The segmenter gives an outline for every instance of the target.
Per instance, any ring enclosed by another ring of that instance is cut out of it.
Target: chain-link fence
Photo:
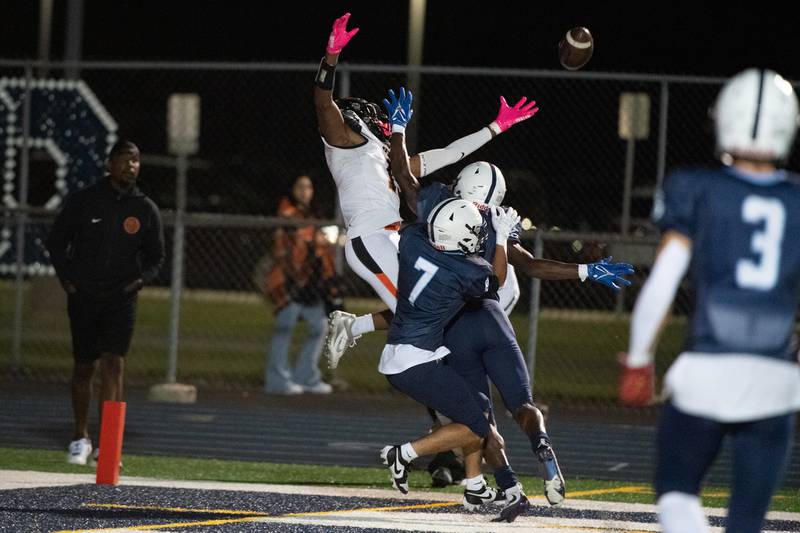
[[[4,142],[3,221],[0,238],[0,378],[60,383],[68,380],[72,362],[65,299],[49,267],[42,245],[63,196],[102,175],[105,151],[116,138],[132,139],[142,150],[141,186],[164,212],[168,256],[157,282],[140,293],[137,325],[125,375],[130,384],[145,385],[163,381],[169,373],[170,341],[177,338],[177,380],[211,388],[261,388],[274,314],[261,289],[272,259],[273,234],[285,221],[273,218],[279,199],[287,195],[295,176],[311,175],[322,226],[342,227],[337,215],[335,187],[325,164],[311,96],[313,64],[80,64],[80,81],[61,80],[64,65],[0,61],[0,142]],[[508,185],[507,199],[535,229],[524,232],[525,246],[544,257],[572,263],[592,262],[608,255],[637,265],[633,286],[618,295],[601,286],[575,281],[543,282],[521,279],[523,295],[511,318],[535,376],[535,389],[543,400],[596,404],[612,404],[616,377],[616,353],[627,346],[629,314],[653,258],[657,236],[648,221],[653,191],[671,166],[712,162],[713,141],[707,112],[723,80],[605,74],[422,67],[409,71],[402,67],[341,65],[338,70],[337,92],[380,101],[388,88],[409,84],[415,89],[415,115],[408,143],[413,151],[440,147],[487,124],[495,117],[501,93],[511,102],[524,95],[536,99],[541,110],[533,120],[512,128],[464,161],[489,160],[503,169]],[[167,154],[166,104],[172,93],[198,93],[202,102],[200,150],[189,159],[180,321],[171,321],[170,289],[174,224],[176,159]],[[326,368],[326,379],[357,393],[381,393],[390,390],[376,366],[386,335],[377,333],[363,336],[333,376]],[[369,286],[352,273],[342,258],[343,237],[328,230],[348,311],[359,313],[381,308]],[[623,92],[645,95],[644,131],[631,140],[620,139],[620,99]],[[688,300],[682,292],[659,347],[661,372],[679,349]],[[294,352],[305,335],[302,324],[294,334]],[[442,179],[456,175],[461,165],[441,170]],[[179,323],[177,335],[171,335],[170,326]]]

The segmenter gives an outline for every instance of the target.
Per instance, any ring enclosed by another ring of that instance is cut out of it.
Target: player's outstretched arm
[[[633,406],[641,406],[650,404],[655,400],[654,352],[658,337],[667,317],[676,293],[690,263],[692,241],[686,236],[671,229],[662,238],[653,268],[636,301],[631,320],[629,348],[627,354],[620,354],[621,373],[618,388],[618,397],[622,403]]]
[[[579,279],[583,282],[587,279],[607,286],[618,291],[623,285],[628,286],[632,283],[622,276],[634,273],[634,267],[627,263],[610,263],[611,258],[606,258],[596,263],[585,264],[565,263],[557,261],[536,258],[519,243],[514,243],[508,250],[508,262],[521,272],[531,277],[547,280],[564,280]]]
[[[410,163],[412,172],[419,177],[425,176],[462,159],[482,146],[496,136],[518,123],[533,117],[539,110],[535,101],[527,101],[527,97],[523,97],[513,106],[509,106],[503,96],[500,96],[500,107],[497,117],[489,125],[474,133],[458,139],[444,148],[426,151],[411,157]]]
[[[392,133],[390,145],[390,165],[392,176],[398,183],[403,199],[411,211],[416,215],[417,203],[417,192],[419,188],[419,183],[410,168],[404,133],[413,113],[412,105],[413,101],[413,94],[401,87],[399,91],[399,97],[390,89],[387,98],[383,99],[383,103],[392,126]]]
[[[335,146],[351,146],[364,140],[359,138],[353,139],[354,132],[347,127],[342,116],[341,112],[334,102],[332,97],[334,85],[335,71],[339,55],[342,50],[360,29],[356,28],[348,32],[346,27],[351,13],[347,13],[334,21],[333,26],[326,48],[326,53],[321,62],[315,80],[314,101],[320,133],[329,143]]]
[[[519,243],[515,243],[507,249],[508,262],[522,273],[534,278],[546,280],[563,280],[578,279],[578,264],[565,263],[556,261],[536,258]]]

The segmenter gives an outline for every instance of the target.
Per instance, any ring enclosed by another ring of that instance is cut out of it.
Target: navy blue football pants
[[[501,396],[505,406],[512,414],[526,402],[532,402],[529,374],[525,360],[516,339],[514,328],[497,300],[485,299],[466,306],[445,331],[445,346],[452,352],[447,357],[447,364],[466,380],[470,385],[491,399],[490,388],[487,378],[491,379]]]
[[[414,366],[400,373],[385,376],[392,386],[425,406],[432,408],[456,422],[468,426],[472,432],[484,439],[489,434],[490,428],[486,414],[490,409],[490,402],[487,396],[479,392],[440,359]]]
[[[733,482],[726,525],[726,533],[760,532],[772,495],[782,478],[788,461],[793,437],[795,414],[791,414],[749,422],[735,423],[723,423],[686,414],[668,403],[663,407],[659,424],[657,442],[658,456],[655,483],[657,497],[672,491],[699,495],[702,481],[708,469],[718,454],[725,436],[730,437],[733,451]]]

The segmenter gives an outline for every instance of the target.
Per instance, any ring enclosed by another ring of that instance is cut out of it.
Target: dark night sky
[[[594,71],[687,74],[728,76],[751,65],[773,68],[791,79],[800,78],[796,26],[787,11],[767,2],[725,3],[724,9],[714,8],[702,1],[642,2],[528,2],[428,0],[424,60],[425,64],[557,69],[556,44],[567,28],[582,24],[592,30],[596,45],[594,57],[586,69]],[[279,15],[276,2],[151,0],[139,1],[86,0],[84,58],[93,59],[280,61],[316,61],[321,56],[332,19],[346,11],[352,12],[351,26],[361,26],[361,32],[346,50],[343,59],[355,62],[401,63],[405,60],[408,5],[407,0],[281,2]],[[15,15],[0,17],[0,57],[31,57],[36,56],[39,2],[32,0],[5,0],[4,8]],[[64,0],[56,0],[52,54],[57,60],[63,52]]]

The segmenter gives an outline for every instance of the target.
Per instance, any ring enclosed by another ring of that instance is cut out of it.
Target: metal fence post
[[[538,339],[538,320],[540,312],[540,300],[541,280],[538,278],[531,278],[531,286],[528,337],[526,355],[530,379],[531,388],[533,391],[537,341]],[[535,233],[534,250],[534,256],[541,259],[543,255],[543,238],[542,231],[537,229]]]
[[[170,301],[170,331],[166,381],[171,384],[176,382],[179,330],[180,302],[183,284],[184,218],[186,205],[187,171],[187,156],[179,153],[176,160],[176,204],[174,224],[173,250]]]
[[[669,85],[667,81],[661,81],[660,107],[659,118],[657,164],[656,190],[660,189],[662,185],[665,172],[667,144],[669,101]]]
[[[22,364],[22,355],[21,350],[22,338],[24,290],[25,248],[25,232],[27,220],[29,173],[29,162],[30,126],[31,104],[33,74],[31,66],[25,66],[25,88],[23,105],[21,153],[20,158],[20,183],[18,204],[20,208],[17,214],[16,259],[15,278],[15,295],[14,322],[12,346],[12,356],[14,368],[20,368]]]

